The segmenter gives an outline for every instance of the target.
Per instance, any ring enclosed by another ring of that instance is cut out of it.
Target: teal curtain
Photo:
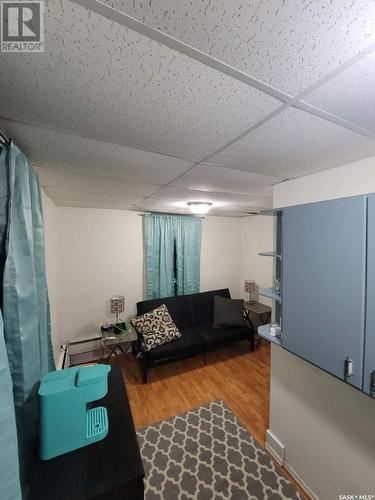
[[[18,445],[17,436],[13,395],[13,388],[4,336],[3,321],[1,310],[0,311],[0,478],[1,498],[5,500],[15,500],[21,499],[21,494],[19,472]],[[7,224],[7,216],[9,196],[8,189],[8,177],[7,164],[8,148],[3,148],[0,154],[0,276],[2,278],[5,260],[5,247]],[[1,294],[0,307],[2,302],[2,292]]]
[[[201,242],[201,219],[191,216],[185,217],[177,217],[175,222],[176,254],[177,288],[177,295],[184,295],[200,292],[200,264]]]
[[[145,267],[146,283],[146,299],[151,299],[200,292],[200,259],[201,237],[201,219],[191,216],[184,216],[165,214],[145,214],[144,219]]]
[[[174,295],[174,224],[173,217],[159,214],[145,214],[144,219],[145,268],[146,280],[146,293],[147,299],[172,296]]]
[[[42,376],[54,367],[52,351],[50,316],[46,276],[42,205],[40,187],[36,173],[29,165],[24,153],[12,143],[8,146],[7,162],[9,189],[8,220],[7,226],[6,255],[3,277],[3,306],[4,334],[13,386],[14,402],[18,435],[20,467],[22,479],[27,481],[33,463],[36,446],[38,418],[38,399],[37,394],[38,384]]]
[[[1,396],[0,413],[0,474],[1,498],[5,500],[10,500],[21,499],[21,494],[19,472],[18,447],[15,414],[13,398],[13,389],[4,338],[3,321],[2,315],[0,310],[0,392]]]
[[[1,150],[0,155],[0,283],[1,285],[6,257],[6,244],[7,234],[8,216],[9,200],[10,196],[9,189],[9,179],[8,158],[9,148],[4,146]],[[2,307],[2,301],[3,293],[2,286],[0,285],[0,308]]]

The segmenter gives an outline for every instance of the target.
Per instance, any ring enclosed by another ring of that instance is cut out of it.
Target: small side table
[[[244,307],[247,312],[252,314],[258,317],[258,320],[261,325],[269,324],[271,320],[271,316],[272,308],[264,304],[260,303],[256,301],[252,301],[250,302],[246,302],[244,303]]]
[[[68,342],[66,349],[68,367],[76,366],[78,365],[90,363],[97,363],[102,359],[104,354],[101,343],[102,337],[101,336],[97,336],[80,340],[76,340]]]
[[[128,349],[124,349],[124,344],[132,344],[137,340],[137,336],[134,327],[131,331],[123,334],[114,334],[113,330],[103,331],[102,334],[101,342],[103,350],[103,355],[102,362],[107,363],[114,354],[115,358],[118,354],[124,354]],[[108,348],[110,351],[108,355],[104,357],[104,348]],[[120,353],[117,352],[120,351]]]
[[[271,322],[271,314],[272,310],[271,307],[256,301],[252,301],[250,302],[244,302],[244,306],[245,314],[246,318],[254,329],[255,334],[257,334],[258,326],[267,324]]]

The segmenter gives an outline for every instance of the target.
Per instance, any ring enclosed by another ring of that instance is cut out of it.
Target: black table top
[[[144,471],[132,417],[120,366],[113,365],[109,377],[109,389],[107,395],[101,400],[94,402],[93,406],[103,406],[107,408],[109,421],[109,433],[103,440],[47,461],[38,461],[35,468],[31,485],[29,500],[83,500],[97,498],[115,498],[114,492],[143,479]],[[129,495],[121,498],[133,498]]]

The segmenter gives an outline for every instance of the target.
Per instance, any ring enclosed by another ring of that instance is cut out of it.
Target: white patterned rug
[[[217,499],[227,500],[268,499],[273,500],[302,498],[295,488],[277,469],[274,463],[222,401],[214,401],[206,405],[152,425],[137,432],[145,473],[145,500],[200,500]]]

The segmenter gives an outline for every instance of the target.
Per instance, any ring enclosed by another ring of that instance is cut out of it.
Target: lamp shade
[[[244,283],[244,291],[247,293],[255,293],[258,291],[258,287],[255,281],[247,280],[245,280]]]
[[[112,297],[111,296],[110,301],[111,313],[118,314],[124,312],[125,306],[125,300],[124,296],[120,295],[116,295]]]
[[[255,281],[249,280],[245,280],[244,283],[244,291],[249,294],[249,301],[258,301],[258,292],[259,288]]]

